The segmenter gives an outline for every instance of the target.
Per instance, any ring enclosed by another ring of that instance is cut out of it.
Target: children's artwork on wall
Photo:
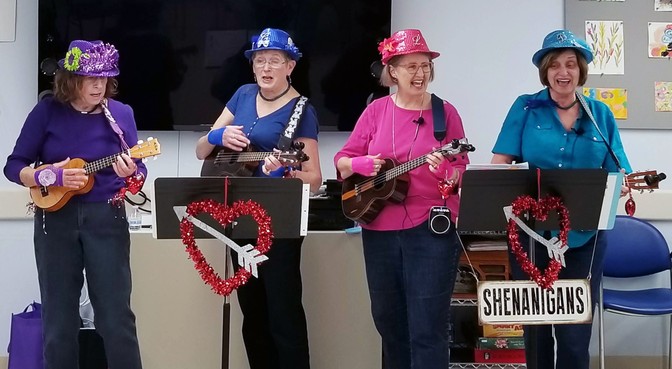
[[[672,57],[672,23],[664,22],[648,22],[648,41],[649,45],[648,50],[648,58],[667,58]]]
[[[624,54],[623,21],[593,21],[589,20],[585,22],[585,28],[586,40],[594,54],[594,59],[589,65],[589,74],[601,74],[620,75],[624,74]]]
[[[610,109],[616,119],[628,119],[628,112],[627,89],[619,88],[599,88],[583,87],[583,94],[588,97],[596,99],[605,103]]]
[[[654,0],[654,10],[657,11],[672,11],[672,0]]]
[[[655,112],[672,112],[672,82],[655,82]]]

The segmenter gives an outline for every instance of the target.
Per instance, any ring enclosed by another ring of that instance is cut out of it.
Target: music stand
[[[508,222],[502,208],[510,205],[519,196],[528,195],[536,199],[551,195],[560,197],[569,212],[570,222],[572,230],[598,230],[604,201],[611,197],[605,196],[608,173],[603,169],[545,170],[501,169],[497,170],[468,170],[464,172],[461,187],[460,212],[457,221],[457,231],[461,235],[496,234],[506,235]],[[558,215],[552,211],[545,222],[530,220],[526,222],[531,228],[539,231],[558,230]],[[527,369],[541,369],[536,367],[537,360],[536,339],[534,335],[530,338],[532,363],[527,363]],[[530,258],[534,263],[534,240],[530,239]],[[609,191],[616,191],[615,187]]]
[[[174,208],[186,206],[195,201],[211,199],[224,204],[226,188],[227,206],[239,201],[251,200],[260,204],[270,216],[274,239],[285,238],[298,238],[307,234],[309,187],[299,179],[293,178],[280,179],[274,178],[209,177],[156,178],[153,183],[154,199],[152,203],[153,226],[153,236],[158,239],[181,239],[179,224],[181,220],[177,216]],[[231,239],[256,239],[258,234],[258,226],[251,216],[242,216],[224,228],[207,213],[196,214],[197,219],[212,227]],[[223,320],[222,369],[228,369],[229,355],[229,325],[230,303],[228,295],[224,299]],[[212,238],[214,237],[197,227],[193,227],[195,239]],[[230,252],[227,248],[225,277],[229,277]]]

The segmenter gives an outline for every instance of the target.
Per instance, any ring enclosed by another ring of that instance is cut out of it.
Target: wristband
[[[57,186],[63,186],[63,169],[54,167],[52,164],[46,167],[38,170],[34,173],[34,179],[37,185],[43,186],[45,187],[54,185]]]
[[[261,166],[261,171],[264,176],[269,177],[279,178],[284,176],[286,169],[285,167],[280,167],[274,170],[267,173],[266,167],[263,163]]]
[[[368,176],[373,172],[374,172],[374,168],[373,159],[369,157],[365,156],[358,156],[360,157],[355,157],[351,159],[351,163],[352,171],[359,174],[363,175]]]
[[[210,144],[217,146],[222,146],[223,144],[223,136],[225,131],[227,127],[223,127],[215,129],[214,129],[209,132],[207,136],[207,139]]]

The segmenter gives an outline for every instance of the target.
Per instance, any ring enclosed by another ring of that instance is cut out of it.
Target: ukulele
[[[124,153],[135,159],[141,159],[155,156],[160,154],[160,145],[157,139],[149,137],[145,143],[141,141],[136,145],[131,148],[89,163],[80,158],[71,159],[62,169],[77,168],[81,168],[85,169],[85,174],[89,175],[87,181],[84,185],[78,188],[72,188],[60,186],[36,186],[30,187],[30,195],[34,204],[38,207],[46,211],[51,212],[56,211],[63,207],[74,195],[88,193],[92,188],[94,184],[94,178],[91,174],[101,169],[111,166],[120,154]],[[46,167],[51,164],[46,164],[35,168],[40,169]]]
[[[655,189],[658,189],[659,182],[667,178],[666,177],[665,173],[658,173],[654,170],[633,172],[625,176],[625,186],[629,188],[628,198],[625,203],[625,213],[632,217],[636,211],[636,204],[632,195],[632,190],[638,190],[641,194],[645,190],[651,192]]]
[[[301,142],[296,141],[292,143],[290,150],[277,152],[257,152],[254,147],[250,145],[243,151],[239,152],[231,150],[222,146],[217,146],[209,156],[205,158],[201,171],[201,176],[223,176],[250,177],[263,160],[269,156],[275,156],[284,166],[295,167],[299,166],[303,162],[309,160],[309,157],[302,151],[305,145]]]
[[[475,150],[474,146],[468,143],[466,139],[455,139],[449,143],[427,154],[399,165],[392,159],[386,158],[378,174],[371,177],[364,176],[356,173],[343,180],[341,198],[344,215],[350,219],[360,223],[367,224],[374,220],[382,209],[390,202],[399,203],[404,200],[408,191],[409,183],[408,172],[425,164],[428,155],[439,152],[450,160],[453,156],[466,152],[470,152]]]

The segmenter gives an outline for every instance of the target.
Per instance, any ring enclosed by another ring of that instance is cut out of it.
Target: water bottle
[[[140,212],[140,210],[138,206],[133,206],[131,212],[128,217],[129,229],[131,231],[138,231],[141,229],[142,221],[142,216]]]

